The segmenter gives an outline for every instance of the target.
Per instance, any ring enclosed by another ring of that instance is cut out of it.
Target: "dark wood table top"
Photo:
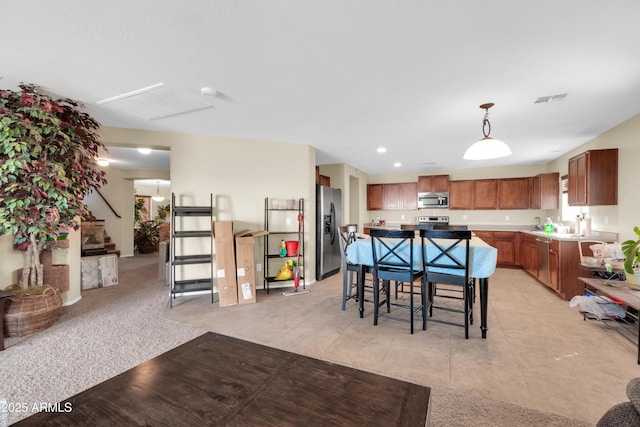
[[[204,425],[227,426],[369,426],[373,425],[396,426],[423,426],[428,423],[430,388],[378,375],[214,333],[207,333],[199,337],[85,391],[60,403],[58,412],[40,412],[14,425],[71,425],[104,426],[109,425],[200,426]]]

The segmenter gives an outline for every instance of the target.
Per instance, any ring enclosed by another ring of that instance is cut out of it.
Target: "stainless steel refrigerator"
[[[340,243],[339,228],[341,221],[341,190],[321,185],[316,185],[316,200],[317,204],[316,215],[316,280],[322,280],[338,272],[341,266],[341,260],[339,247]]]

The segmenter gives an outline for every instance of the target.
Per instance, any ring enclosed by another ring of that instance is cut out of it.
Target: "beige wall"
[[[105,220],[105,230],[117,247],[121,252],[121,256],[133,256],[133,180],[127,179],[125,175],[120,171],[109,168],[106,168],[107,174],[107,185],[101,188],[100,192],[112,207],[115,212],[115,214],[109,207],[105,201],[95,192],[90,193],[85,199],[85,202],[90,209],[92,213],[96,218]]]
[[[549,164],[550,169],[559,171],[561,175],[568,174],[568,159],[589,149],[618,148],[618,206],[600,206],[590,207],[589,212],[592,219],[592,228],[596,230],[617,232],[621,241],[632,238],[637,239],[633,231],[633,226],[640,226],[640,192],[638,188],[638,169],[640,165],[640,114],[633,117],[554,161]]]
[[[331,187],[342,189],[342,224],[358,224],[359,230],[362,230],[363,224],[367,221],[366,208],[366,187],[371,177],[358,169],[346,164],[333,164],[329,165],[321,165],[319,168],[321,174],[330,177],[331,181]]]
[[[315,152],[310,146],[264,141],[157,132],[138,131],[128,129],[102,128],[101,133],[104,145],[135,146],[144,145],[156,148],[167,148],[171,150],[171,192],[176,193],[177,205],[209,205],[212,192],[214,196],[214,220],[224,221],[233,220],[235,232],[243,229],[258,230],[264,229],[264,206],[266,197],[277,199],[303,198],[305,205],[304,219],[305,225],[306,277],[309,284],[315,277]],[[208,242],[201,240],[189,240],[190,251],[206,251]],[[255,258],[257,263],[263,264],[263,239],[257,239]],[[133,216],[132,199],[133,195],[130,191],[123,202],[131,207],[131,225]],[[185,227],[207,227],[207,225],[197,221],[180,224]],[[178,273],[180,277],[200,273],[196,268]],[[262,273],[258,272],[258,289],[262,288]]]
[[[171,149],[171,190],[180,196],[180,203],[208,204],[210,192],[215,194],[217,220],[235,220],[236,229],[263,229],[264,197],[281,198],[303,197],[305,201],[305,243],[307,251],[306,272],[310,284],[315,275],[315,151],[310,146],[227,138],[109,128],[101,128],[102,141],[107,145],[144,146]],[[640,157],[640,114],[548,164],[497,168],[425,172],[424,175],[448,173],[452,179],[491,178],[530,176],[545,172],[558,171],[562,175],[567,173],[569,158],[588,149],[619,147],[619,206],[601,207],[590,207],[594,230],[618,232],[621,240],[633,238],[633,226],[640,225],[640,202],[636,185],[638,161]],[[366,183],[416,181],[418,174],[368,175],[348,165],[327,165],[321,167],[321,173],[332,177],[332,186],[343,189],[343,222],[358,217],[360,226],[378,216],[390,222],[406,222],[418,215],[450,215],[452,223],[485,224],[533,224],[534,217],[557,216],[557,211],[518,210],[498,211],[417,210],[413,211],[366,211]],[[123,218],[119,221],[111,221],[103,207],[96,207],[96,212],[107,218],[107,227],[125,255],[132,254],[133,194],[133,180],[144,176],[120,175],[110,171],[108,185],[102,192]],[[0,257],[3,267],[0,273],[0,283],[7,285],[15,282],[15,270],[23,265],[23,254],[12,250],[10,236],[1,236],[0,241]],[[71,260],[73,285],[79,290],[79,259]],[[262,244],[259,238],[256,250],[256,261],[262,263]],[[64,298],[69,301],[75,298],[75,294]],[[99,202],[90,198],[91,203],[98,206]]]

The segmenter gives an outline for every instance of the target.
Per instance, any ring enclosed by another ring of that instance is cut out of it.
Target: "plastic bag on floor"
[[[570,307],[574,307],[578,306],[580,311],[592,314],[597,320],[610,319],[623,319],[626,315],[625,311],[617,304],[610,300],[609,298],[595,295],[589,296],[581,295],[579,296],[575,296],[570,300],[569,305]]]

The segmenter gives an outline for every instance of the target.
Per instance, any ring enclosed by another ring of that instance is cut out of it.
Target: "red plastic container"
[[[297,256],[298,254],[298,241],[292,241],[290,240],[285,242],[287,252],[287,256]]]

